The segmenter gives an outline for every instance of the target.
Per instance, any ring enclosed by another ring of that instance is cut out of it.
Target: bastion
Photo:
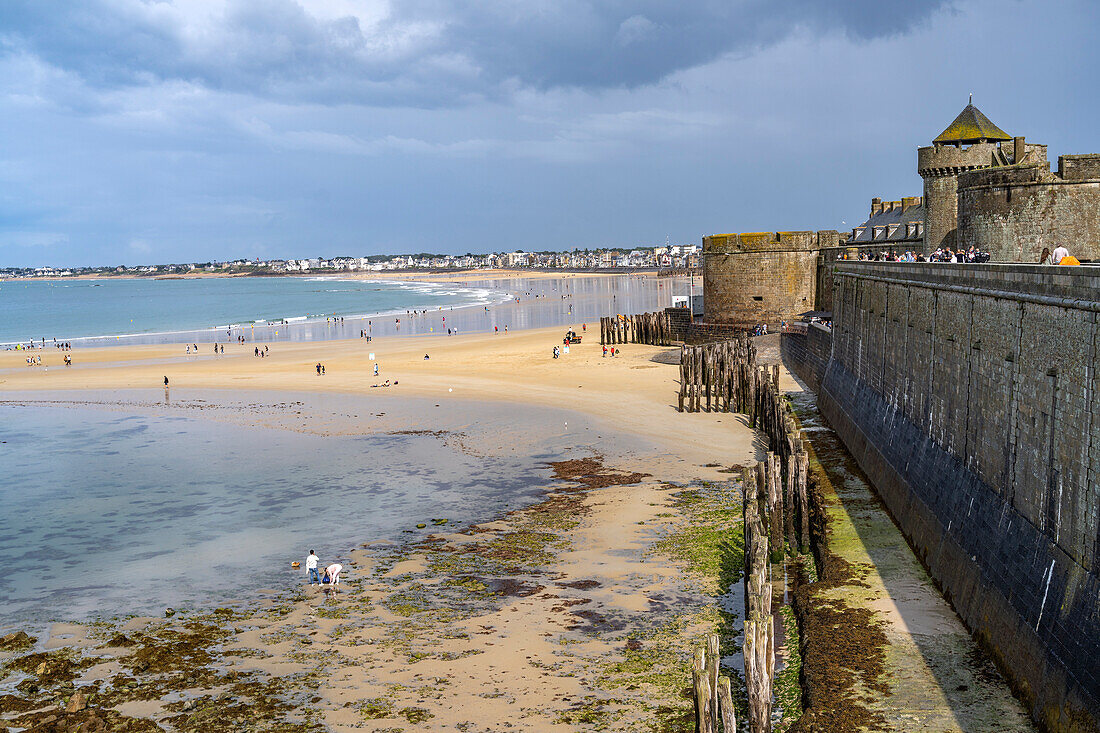
[[[836,250],[844,239],[836,230],[822,230],[711,235],[703,238],[704,321],[715,323],[727,323],[748,326],[765,323],[776,324],[816,308],[818,291],[818,261],[823,249]]]

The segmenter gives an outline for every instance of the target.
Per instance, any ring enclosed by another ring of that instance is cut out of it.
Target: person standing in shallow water
[[[321,582],[318,572],[318,565],[319,559],[314,550],[311,549],[306,561],[306,567],[308,575],[308,584],[312,585],[315,581],[319,586]]]

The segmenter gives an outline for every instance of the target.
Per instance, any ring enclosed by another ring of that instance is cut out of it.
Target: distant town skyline
[[[405,252],[461,253],[650,247],[659,242],[697,243],[706,234],[746,231],[849,229],[867,217],[867,200],[921,195],[915,148],[929,143],[974,96],[974,103],[1007,133],[1050,145],[1050,156],[1095,150],[1100,53],[1092,37],[1100,23],[1100,6],[1086,1],[820,2],[635,4],[609,6],[589,0],[551,6],[526,0],[504,6],[459,3],[395,4],[370,0],[244,0],[144,3],[11,1],[0,18],[0,268],[287,259],[320,252],[358,257]]]
[[[234,274],[296,274],[353,271],[376,271],[442,269],[531,268],[573,270],[608,269],[619,268],[681,270],[700,267],[700,247],[696,245],[665,244],[660,246],[622,249],[613,248],[584,250],[527,252],[522,251],[454,254],[414,253],[375,255],[367,257],[337,256],[296,258],[235,258],[203,262],[130,264],[91,266],[42,266],[6,267],[0,262],[0,279],[33,277],[52,278],[94,274],[151,276],[211,272]]]

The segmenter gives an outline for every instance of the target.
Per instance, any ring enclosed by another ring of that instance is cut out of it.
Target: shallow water
[[[135,344],[232,342],[243,336],[247,342],[316,341],[390,335],[420,335],[457,329],[461,333],[488,332],[561,325],[597,327],[600,316],[646,312],[670,306],[673,295],[687,294],[687,279],[623,276],[470,281],[461,283],[380,282],[293,277],[213,278],[183,280],[17,281],[0,283],[0,311],[8,317],[0,323],[0,345],[34,340],[35,347],[54,348],[54,341],[71,341],[75,347]]]
[[[346,401],[336,434],[318,435],[294,429],[248,426],[263,421],[231,404],[227,409],[237,422],[185,415],[187,408],[208,408],[210,402],[182,398],[159,412],[135,401],[129,410],[100,409],[78,404],[0,406],[0,550],[10,566],[0,577],[0,627],[52,619],[81,620],[123,613],[157,614],[167,606],[182,608],[250,596],[261,587],[281,588],[302,579],[289,565],[315,547],[323,562],[347,561],[348,552],[361,542],[422,536],[414,524],[442,517],[459,526],[532,502],[550,477],[544,461],[578,438],[531,439],[510,455],[476,456],[429,435],[338,434],[360,421],[379,420],[379,401],[358,404]],[[300,403],[279,403],[268,411],[290,424],[309,408]],[[518,418],[515,414],[489,416],[488,421],[511,422],[523,434],[525,421],[560,420],[548,413]]]

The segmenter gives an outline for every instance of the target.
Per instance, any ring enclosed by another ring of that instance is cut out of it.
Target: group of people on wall
[[[1040,264],[1049,265],[1068,265],[1072,266],[1081,264],[1079,260],[1070,254],[1068,250],[1064,245],[1060,245],[1052,251],[1048,248],[1044,247],[1040,259]]]
[[[990,255],[973,247],[966,250],[953,251],[949,248],[941,246],[928,255],[919,252],[907,251],[901,254],[887,249],[877,252],[862,250],[856,255],[849,253],[842,255],[842,259],[856,259],[864,261],[911,262],[985,263],[990,261]],[[1063,244],[1052,250],[1044,246],[1038,263],[1049,265],[1081,265],[1080,261],[1069,253]]]
[[[973,247],[968,250],[953,251],[945,247],[939,247],[930,254],[908,250],[903,253],[898,253],[891,250],[883,250],[879,252],[875,252],[864,250],[860,251],[857,256],[845,255],[844,259],[857,259],[863,261],[916,262],[946,262],[969,263],[984,263],[990,260],[990,253],[982,252]]]

